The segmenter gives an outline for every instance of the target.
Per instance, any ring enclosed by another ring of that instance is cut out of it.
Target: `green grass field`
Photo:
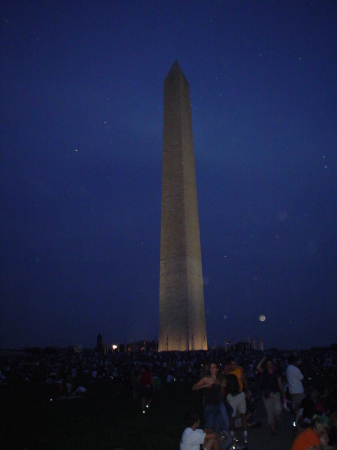
[[[179,441],[184,428],[184,414],[190,410],[202,411],[201,392],[192,392],[190,385],[185,383],[173,383],[164,385],[154,396],[150,407],[146,414],[142,413],[140,399],[133,400],[131,391],[119,387],[112,382],[94,382],[84,385],[88,390],[87,397],[82,399],[50,401],[50,388],[45,385],[28,382],[19,383],[0,387],[1,423],[1,437],[0,448],[6,450],[87,450],[97,449],[108,450],[118,446],[126,450],[152,450],[179,449]]]

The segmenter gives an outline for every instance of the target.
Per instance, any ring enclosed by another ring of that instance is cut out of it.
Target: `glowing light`
[[[259,321],[262,322],[264,322],[266,320],[266,316],[264,315],[260,315],[259,317]]]
[[[73,346],[73,348],[74,352],[79,353],[81,353],[83,350],[83,346],[79,344],[77,344]]]

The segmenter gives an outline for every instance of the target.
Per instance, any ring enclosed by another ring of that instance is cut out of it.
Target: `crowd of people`
[[[193,390],[203,390],[204,429],[199,429],[201,419],[197,413],[192,411],[186,417],[186,428],[181,441],[181,449],[199,449],[200,443],[207,449],[239,448],[235,433],[239,426],[243,432],[242,449],[247,445],[249,426],[258,426],[251,417],[255,401],[261,393],[271,434],[275,436],[280,425],[280,416],[283,409],[294,415],[297,432],[291,450],[305,450],[309,448],[337,448],[337,352],[335,348],[303,350],[297,352],[273,350],[265,351],[249,349],[242,347],[204,351],[177,352],[119,352],[77,351],[73,349],[58,351],[51,349],[21,352],[0,352],[0,384],[4,385],[20,380],[50,384],[55,396],[85,395],[87,381],[115,380],[121,388],[131,388],[134,399],[141,398],[141,412],[145,414],[155,390],[167,383],[178,382],[188,382]]]

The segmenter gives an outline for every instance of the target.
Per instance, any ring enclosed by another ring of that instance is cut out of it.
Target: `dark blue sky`
[[[235,0],[185,1],[17,1],[1,1],[1,284],[0,347],[13,347],[81,344],[92,348],[100,331],[105,342],[158,337],[159,270],[163,81],[176,58],[190,83],[198,193],[208,341],[223,345],[225,337],[263,339],[267,347],[300,348],[337,342],[336,320],[337,314],[337,2],[292,0],[274,1]],[[267,315],[264,323],[257,321],[260,314]]]

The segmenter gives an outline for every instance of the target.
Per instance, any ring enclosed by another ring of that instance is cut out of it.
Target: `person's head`
[[[230,374],[226,376],[227,381],[226,388],[226,393],[230,394],[233,396],[237,395],[238,394],[240,389],[239,386],[238,378],[234,374]]]
[[[185,418],[185,422],[187,426],[191,428],[192,427],[195,425],[198,426],[200,425],[200,417],[198,413],[194,412],[189,412],[191,413],[186,414]]]
[[[297,357],[296,359],[295,355],[291,354],[293,355],[290,355],[288,359],[288,363],[291,365],[295,365]]]
[[[213,376],[217,376],[219,369],[219,367],[217,363],[213,361],[209,365],[209,373]]]
[[[235,370],[237,366],[236,359],[233,357],[229,357],[226,362],[227,364],[228,370],[231,372]]]
[[[322,417],[318,416],[314,416],[313,418],[312,427],[315,432],[318,436],[320,438],[326,434],[328,428],[326,422]]]

